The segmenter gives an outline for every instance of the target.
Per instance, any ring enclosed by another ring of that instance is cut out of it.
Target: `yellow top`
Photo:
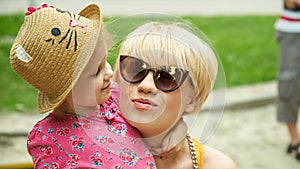
[[[198,163],[198,169],[203,169],[204,163],[204,145],[202,144],[194,138],[192,138],[194,145],[194,147],[196,151],[196,155]]]

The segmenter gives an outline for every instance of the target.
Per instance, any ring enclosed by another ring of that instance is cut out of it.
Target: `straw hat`
[[[15,72],[39,91],[38,98],[38,109],[41,114],[52,110],[62,103],[73,87],[92,55],[98,39],[100,35],[100,28],[102,25],[102,14],[99,6],[95,4],[91,4],[84,8],[78,15],[70,12],[61,10],[50,6],[44,5],[36,9],[32,8],[28,8],[23,25],[21,27],[10,52],[10,63]]]

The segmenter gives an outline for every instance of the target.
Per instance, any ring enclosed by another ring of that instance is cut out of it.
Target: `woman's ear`
[[[190,113],[195,112],[198,106],[197,106],[199,102],[199,95],[198,94],[194,96],[190,101],[186,107],[184,112],[186,113]]]

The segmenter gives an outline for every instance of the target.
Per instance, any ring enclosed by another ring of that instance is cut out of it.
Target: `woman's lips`
[[[132,101],[134,105],[137,109],[148,110],[150,110],[153,106],[153,105],[149,100],[145,99],[133,99]]]

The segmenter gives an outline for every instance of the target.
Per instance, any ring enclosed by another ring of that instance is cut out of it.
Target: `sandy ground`
[[[285,126],[276,121],[276,110],[275,105],[272,104],[261,107],[242,110],[225,111],[222,119],[216,131],[205,144],[218,149],[228,155],[233,159],[240,169],[300,169],[300,163],[290,156],[285,153],[288,141],[288,134]],[[204,113],[197,117],[199,124],[204,123],[200,120],[206,119],[207,113]],[[200,133],[195,126],[192,130],[193,135],[197,137]]]
[[[225,111],[217,129],[210,137],[206,144],[219,150],[230,156],[238,166],[239,169],[300,169],[300,163],[285,153],[286,148],[288,141],[288,134],[285,126],[276,121],[276,110],[274,104],[270,104],[265,106],[247,109],[233,110],[227,110]],[[23,162],[30,160],[30,158],[26,152],[26,148],[25,137],[21,136],[9,140],[8,137],[0,137],[0,165],[8,161]],[[192,129],[192,136],[200,138],[201,127],[207,117],[208,113],[204,112],[198,116],[196,125]]]

